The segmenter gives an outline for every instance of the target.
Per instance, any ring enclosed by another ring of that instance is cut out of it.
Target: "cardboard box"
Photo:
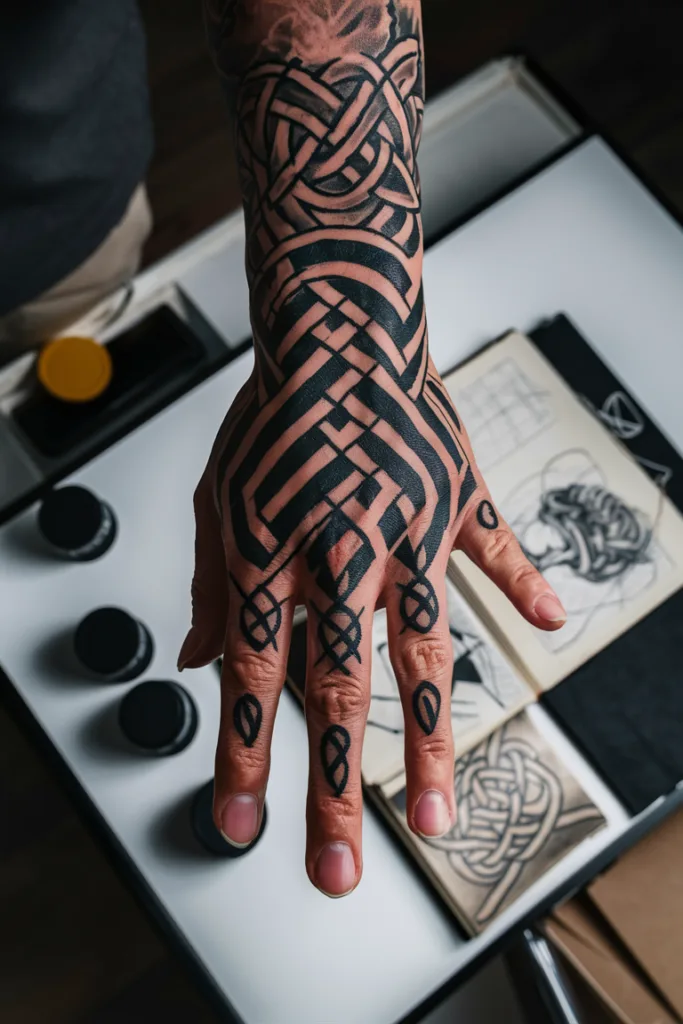
[[[675,1020],[643,980],[638,976],[638,972],[610,938],[596,913],[592,909],[589,900],[580,898],[572,900],[555,910],[543,925],[546,936],[569,962],[613,1016],[623,1024],[675,1024]]]
[[[590,896],[677,1014],[683,1017],[683,811],[678,811],[653,832],[620,858],[610,869],[589,887]]]

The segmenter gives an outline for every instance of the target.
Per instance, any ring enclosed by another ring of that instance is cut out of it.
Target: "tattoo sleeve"
[[[235,545],[249,573],[233,580],[241,604],[240,623],[245,639],[256,652],[277,644],[283,602],[277,581],[293,557],[304,558],[313,581],[321,657],[344,674],[359,656],[362,583],[374,561],[393,561],[400,612],[406,629],[428,634],[436,622],[439,604],[428,573],[443,539],[476,486],[457,416],[429,358],[422,281],[422,237],[417,152],[422,125],[424,85],[419,2],[411,0],[205,0],[205,16],[215,60],[232,99],[247,233],[247,263],[256,361],[254,383],[224,426],[217,464],[217,498],[222,514],[227,508]]]

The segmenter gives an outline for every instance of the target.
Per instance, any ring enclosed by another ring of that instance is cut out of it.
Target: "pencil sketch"
[[[455,779],[457,821],[450,833],[438,839],[416,840],[456,908],[474,932],[478,932],[574,846],[605,823],[601,813],[558,759],[524,712],[494,732],[488,739],[457,761]],[[404,790],[395,802],[399,810]]]
[[[533,382],[512,358],[505,358],[468,385],[450,390],[459,413],[466,425],[478,465],[484,474],[552,424],[555,418],[549,394]]]
[[[470,734],[474,743],[487,731],[495,727],[534,697],[533,693],[487,636],[483,627],[450,580],[446,580],[449,626],[453,651],[453,664],[451,682],[451,717],[458,750],[466,746],[466,737]],[[378,611],[373,626],[373,666],[368,731],[378,730],[397,735],[404,733],[404,719],[396,680],[390,664],[386,612]]]
[[[622,608],[654,584],[663,568],[672,564],[654,539],[656,518],[629,504],[609,489],[603,473],[585,449],[570,449],[559,453],[523,481],[499,504],[531,563],[543,572],[560,597],[568,614],[567,623],[559,633],[544,634],[538,638],[547,649],[558,651],[573,645],[598,616],[608,615],[610,608]]]
[[[596,407],[586,396],[581,396],[583,401],[591,410],[608,428],[615,436],[624,441],[631,440],[639,436],[644,428],[644,422],[641,414],[631,397],[621,390],[618,390],[609,394],[600,407]]]
[[[600,407],[596,406],[584,395],[579,396],[592,413],[599,418],[616,437],[626,443],[640,436],[645,428],[642,414],[631,397],[620,389],[609,394]],[[660,489],[665,491],[674,473],[672,468],[642,455],[632,452],[633,457],[638,461]]]

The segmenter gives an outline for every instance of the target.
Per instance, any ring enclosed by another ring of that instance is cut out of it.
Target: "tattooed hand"
[[[456,543],[475,560],[533,625],[552,630],[565,620],[561,606],[498,514],[476,467],[467,436],[429,356],[421,277],[422,241],[416,153],[424,109],[419,6],[412,0],[209,0],[207,18],[216,58],[232,93],[247,232],[247,262],[255,352],[255,371],[225,419],[194,497],[197,527],[192,626],[178,664],[197,668],[223,654],[221,723],[216,762],[214,815],[224,835],[236,844],[248,844],[260,829],[276,706],[284,680],[294,606],[304,602],[309,613],[306,712],[310,752],[306,870],[313,883],[330,896],[353,890],[361,875],[361,748],[370,695],[371,625],[374,608],[386,604],[392,660],[405,706],[408,820],[413,830],[432,837],[448,831],[454,818],[453,753],[449,706],[452,654],[444,594],[447,558]]]

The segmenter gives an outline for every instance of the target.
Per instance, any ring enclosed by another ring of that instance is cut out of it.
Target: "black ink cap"
[[[250,852],[260,841],[267,824],[267,807],[264,803],[261,826],[257,836],[247,847],[238,847],[227,841],[216,827],[213,818],[213,801],[214,781],[212,778],[198,790],[192,802],[191,817],[192,829],[199,843],[209,852],[228,859],[236,859]]]

